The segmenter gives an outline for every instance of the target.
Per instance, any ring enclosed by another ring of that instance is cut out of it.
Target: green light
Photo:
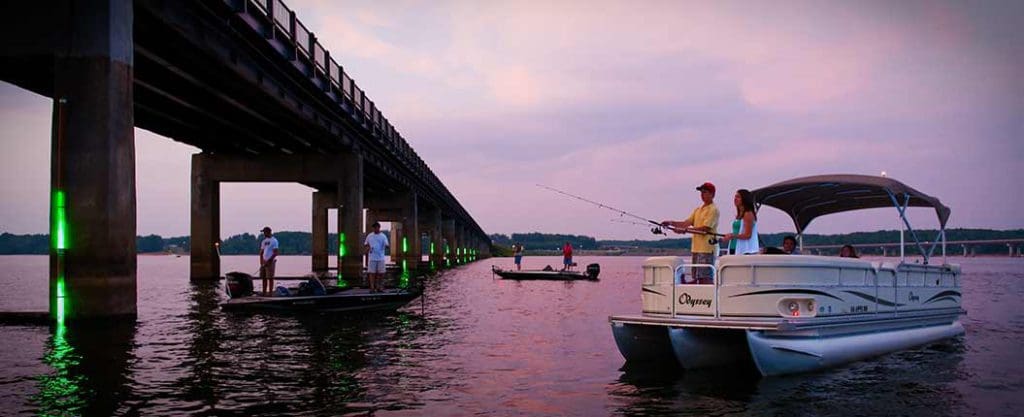
[[[340,288],[344,288],[348,287],[348,282],[343,279],[343,275],[340,271],[336,274],[337,284],[336,282],[336,287]]]
[[[402,253],[407,253],[408,251],[408,241],[407,237],[403,237],[402,240]]]
[[[339,233],[338,255],[341,257],[345,257],[346,251],[345,244],[346,238],[344,233]]]
[[[54,219],[53,218],[52,244],[54,249],[59,250],[64,250],[68,249],[67,244],[67,229],[66,206],[66,200],[64,192],[60,190],[55,190],[52,197],[52,203]]]
[[[407,260],[402,260],[402,269],[403,271],[400,277],[399,286],[401,288],[407,288],[409,283],[410,273],[408,269]]]
[[[63,327],[65,319],[65,284],[62,272],[58,277],[56,287],[56,318],[58,326]]]
[[[431,241],[430,246],[429,252],[432,256],[435,252],[435,246],[434,242],[432,242]]]

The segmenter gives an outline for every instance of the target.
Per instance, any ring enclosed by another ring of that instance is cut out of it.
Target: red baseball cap
[[[697,191],[707,190],[713,193],[713,195],[716,191],[716,190],[715,186],[710,182],[706,182],[696,188]]]

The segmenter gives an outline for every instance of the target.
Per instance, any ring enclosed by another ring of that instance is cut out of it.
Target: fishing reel
[[[662,228],[658,227],[654,227],[652,228],[651,229],[651,233],[657,235],[666,235]]]

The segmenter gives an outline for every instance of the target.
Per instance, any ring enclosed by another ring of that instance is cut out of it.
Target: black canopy
[[[803,232],[811,221],[820,216],[834,213],[871,208],[894,207],[893,197],[899,205],[906,204],[913,207],[933,207],[936,211],[941,227],[945,228],[951,210],[942,204],[938,199],[920,192],[898,181],[884,177],[860,175],[819,175],[788,180],[752,191],[757,204],[772,206],[786,212],[793,220],[799,233]]]

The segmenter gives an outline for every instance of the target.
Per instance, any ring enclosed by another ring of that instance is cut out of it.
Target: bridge
[[[335,256],[341,278],[358,276],[363,268],[361,237],[367,222],[392,221],[392,259],[413,270],[422,262],[440,266],[490,256],[488,236],[337,59],[282,0],[58,0],[46,2],[4,2],[0,9],[6,18],[0,35],[0,79],[53,99],[50,302],[51,316],[62,318],[136,315],[136,219],[134,126],[201,149],[192,159],[190,277],[194,280],[217,279],[221,273],[218,255],[221,182],[296,182],[312,187],[312,270],[327,271],[329,256]],[[338,253],[328,254],[328,218],[336,209]],[[420,245],[429,238],[429,249]]]
[[[975,249],[980,246],[1006,245],[1008,256],[1024,256],[1024,239],[991,239],[987,240],[966,240],[946,241],[947,248],[960,249],[964,257],[976,255]],[[897,254],[902,244],[898,243],[877,243],[849,244],[859,250],[869,249],[874,250],[876,249],[881,251],[883,256],[888,256],[891,249]],[[839,244],[832,244],[830,245],[804,245],[802,249],[806,252],[820,253],[825,252],[837,252],[845,245]],[[924,241],[921,245],[927,247],[934,243],[929,241]]]

